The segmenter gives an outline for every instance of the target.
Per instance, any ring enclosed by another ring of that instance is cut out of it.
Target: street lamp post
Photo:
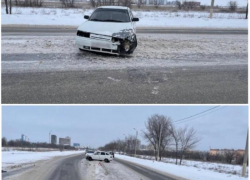
[[[50,138],[52,130],[50,130],[49,135],[49,145],[50,143]]]
[[[135,128],[133,128],[136,132],[136,136],[135,149],[135,157],[136,155],[137,144],[137,140],[138,132]]]
[[[124,133],[123,135],[125,136],[124,147],[124,152],[125,154],[126,146],[126,139],[127,137]]]

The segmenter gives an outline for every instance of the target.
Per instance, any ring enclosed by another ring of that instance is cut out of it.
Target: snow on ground
[[[228,166],[228,169],[239,171],[240,167],[241,166],[237,166],[220,164],[217,166],[216,163],[204,163],[202,162],[194,164],[197,166],[193,166],[191,165],[195,163],[190,161],[188,164],[191,166],[183,165],[182,166],[169,163],[161,162],[157,162],[153,160],[149,160],[136,158],[123,155],[116,154],[115,157],[118,159],[120,159],[134,163],[145,166],[149,168],[178,176],[192,180],[245,180],[248,178],[240,177],[240,175],[235,175],[223,173],[216,172],[212,170],[210,170],[209,166],[212,167],[216,166],[219,168],[222,168],[219,166],[224,166],[224,167]]]
[[[136,23],[137,27],[164,27],[199,28],[241,28],[248,29],[248,21],[244,19],[245,15],[244,14],[230,13],[215,13],[213,19],[209,19],[209,12],[179,12],[157,11],[153,12],[141,11],[133,11],[134,16],[140,18],[140,21]],[[5,12],[4,7],[2,7],[2,25],[12,24],[27,25],[57,25],[78,26],[86,20],[82,17],[86,14],[89,15],[94,11],[92,10],[74,9],[50,8],[29,8],[13,7],[13,15],[6,15]]]
[[[40,152],[22,151],[2,151],[2,167],[3,169],[7,169],[12,167],[16,167],[22,164],[31,163],[40,160],[47,160],[57,156],[66,156],[70,155],[83,153],[83,151],[67,151],[59,152],[61,151],[44,152]]]

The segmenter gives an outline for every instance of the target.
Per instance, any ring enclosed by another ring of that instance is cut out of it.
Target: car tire
[[[104,159],[104,162],[109,163],[110,161],[108,159]]]
[[[90,161],[94,160],[90,157],[87,159]]]

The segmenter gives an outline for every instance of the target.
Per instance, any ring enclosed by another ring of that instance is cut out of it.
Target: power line
[[[216,106],[214,107],[201,112],[188,117],[177,120],[173,121],[176,122],[181,121],[187,119],[188,119],[195,116],[199,115],[212,110],[221,106]]]
[[[181,123],[185,122],[196,119],[209,114],[217,111],[223,109],[227,107],[228,106],[226,106],[216,109],[215,110],[202,115],[200,115],[200,116],[189,119],[179,122],[173,122],[176,123]]]

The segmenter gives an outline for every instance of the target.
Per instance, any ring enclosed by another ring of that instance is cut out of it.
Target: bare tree
[[[137,7],[140,8],[145,5],[145,1],[141,0],[138,0]]]
[[[233,150],[226,150],[224,155],[225,159],[226,162],[231,164],[236,155],[236,152]]]
[[[158,8],[161,3],[161,1],[159,0],[153,0],[153,2],[155,6],[155,8]]]
[[[60,0],[63,6],[66,7],[74,7],[75,0]]]
[[[182,5],[184,9],[189,9],[187,10],[192,9],[196,6],[195,2],[190,2],[185,0]]]
[[[2,137],[2,147],[8,146],[7,145],[7,139],[4,137]]]
[[[181,165],[183,157],[186,152],[187,151],[193,149],[197,143],[202,139],[200,137],[199,139],[196,135],[196,131],[192,128],[188,129],[187,125],[186,127],[180,130],[180,165]]]
[[[228,3],[230,11],[234,11],[232,12],[236,11],[236,10],[238,6],[238,5],[237,1],[229,1],[229,3]]]
[[[170,129],[172,137],[173,137],[175,148],[176,165],[177,165],[178,159],[179,143],[180,145],[181,134],[182,130],[180,129],[176,130],[174,126],[172,125],[171,124],[171,129]]]
[[[147,141],[151,143],[154,148],[155,152],[155,159],[157,160],[161,160],[161,153],[166,147],[169,143],[171,135],[170,129],[171,123],[171,119],[167,117],[160,115],[156,114],[147,119],[149,120],[145,123],[146,131],[143,132],[144,136],[144,137]],[[157,151],[157,155],[156,153]]]
[[[5,0],[6,12],[6,14],[12,14],[12,0]]]
[[[180,0],[176,0],[176,2],[175,2],[177,7],[178,7],[179,10],[183,9],[182,8],[182,4]]]

